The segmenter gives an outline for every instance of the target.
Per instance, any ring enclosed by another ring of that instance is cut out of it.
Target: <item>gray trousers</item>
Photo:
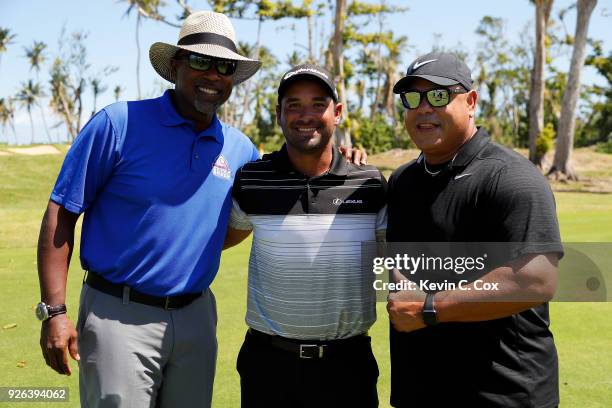
[[[80,358],[79,366],[80,398],[82,407],[90,408],[105,407],[211,407],[217,350],[216,330],[217,316],[214,296],[209,289],[199,298],[184,308],[169,311],[164,309],[133,302],[125,303],[119,298],[103,293],[84,284],[81,293],[79,314],[77,326]]]

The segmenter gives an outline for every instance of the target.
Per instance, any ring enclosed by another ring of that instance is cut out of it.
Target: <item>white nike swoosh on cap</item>
[[[438,60],[436,59],[431,59],[433,60],[428,60],[420,62],[415,62],[414,67],[413,65],[413,70],[415,70],[424,65]]]
[[[460,174],[455,176],[454,179],[455,180],[457,180],[464,177],[470,176],[473,174],[469,173],[463,173],[465,174]]]

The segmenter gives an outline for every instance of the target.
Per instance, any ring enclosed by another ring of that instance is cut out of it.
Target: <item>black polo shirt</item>
[[[395,170],[389,181],[387,242],[524,242],[518,255],[532,253],[562,253],[553,195],[546,180],[531,163],[514,151],[491,141],[486,131],[481,128],[459,151],[453,161],[442,167],[441,172],[433,177],[424,170],[423,156]],[[442,323],[410,333],[399,333],[391,326],[391,404],[396,407],[448,406],[465,407],[550,407],[558,405],[558,368],[556,348],[549,327],[548,303],[509,317],[484,322]]]

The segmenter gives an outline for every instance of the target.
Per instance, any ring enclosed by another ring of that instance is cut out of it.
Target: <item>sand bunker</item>
[[[13,153],[33,156],[38,155],[58,154],[62,153],[55,147],[50,145],[45,145],[41,146],[30,147],[18,148],[7,148],[6,151]]]

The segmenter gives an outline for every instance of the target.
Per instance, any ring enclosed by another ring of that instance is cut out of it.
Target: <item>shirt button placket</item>
[[[307,190],[308,195],[309,211],[309,213],[312,212],[317,204],[317,196],[313,190],[309,183],[307,185],[308,192]]]
[[[197,139],[193,142],[192,146],[191,165],[192,170],[196,171],[199,167],[198,163],[199,163],[200,156],[198,152],[198,145],[199,147],[198,139]]]

